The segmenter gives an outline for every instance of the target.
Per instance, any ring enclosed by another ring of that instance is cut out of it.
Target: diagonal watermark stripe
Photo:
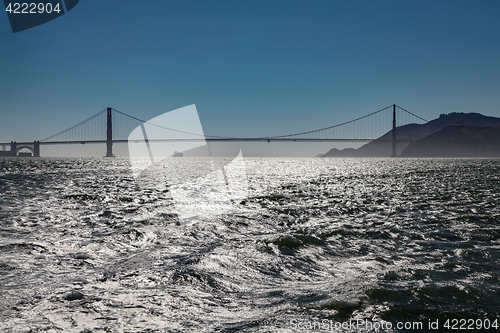
[[[204,139],[200,140],[204,135],[195,105],[191,105],[186,107],[171,111],[145,122],[132,131],[128,139],[129,153],[133,175],[139,185],[144,188],[155,188],[169,191],[175,206],[174,212],[182,222],[186,223],[192,219],[209,218],[229,211],[238,203],[247,197],[248,187],[245,165],[241,149],[233,160],[225,164],[218,160],[214,162],[211,155],[211,150]],[[184,152],[196,148],[203,149],[210,154],[210,158],[179,158]],[[159,138],[173,140],[167,141],[152,141]]]

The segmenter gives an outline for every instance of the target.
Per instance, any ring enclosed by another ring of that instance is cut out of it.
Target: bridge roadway
[[[160,139],[138,140],[130,140],[130,141],[135,143],[142,142],[200,142],[206,141],[207,142],[369,142],[373,141],[382,142],[393,142],[393,139],[366,139],[362,138],[358,139],[319,139],[321,138],[314,139],[300,138],[302,139],[284,138],[207,138],[205,139],[202,138],[198,139]],[[46,141],[48,142],[39,141],[40,145],[52,145],[75,144],[94,144],[107,143],[107,140],[88,140],[84,141]],[[111,140],[114,143],[128,143],[129,140]],[[396,142],[411,142],[416,140],[402,139],[397,139]],[[33,144],[33,141],[29,142],[17,142],[17,145]],[[10,145],[10,141],[9,143],[0,143],[0,145]]]

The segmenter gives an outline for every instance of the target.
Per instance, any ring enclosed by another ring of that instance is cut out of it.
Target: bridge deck
[[[392,142],[392,139],[367,139],[363,138],[357,139],[326,139],[316,138],[311,139],[301,138],[299,139],[287,138],[214,138],[201,139],[151,139],[147,142],[204,142],[202,141],[211,142],[369,142],[373,141],[382,142]],[[52,145],[75,144],[98,144],[107,143],[107,140],[88,140],[86,141],[56,141],[40,142],[40,145]],[[113,140],[112,143],[128,143],[130,140]],[[396,142],[410,142],[416,140],[402,139],[397,139]],[[31,142],[17,142],[17,145],[33,144],[32,140]],[[131,140],[131,142],[145,142],[145,140]],[[0,143],[0,145],[10,145],[10,141],[9,143]]]

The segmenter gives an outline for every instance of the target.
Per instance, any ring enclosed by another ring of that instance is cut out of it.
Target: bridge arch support
[[[33,155],[34,157],[34,147],[27,145],[20,145],[18,146],[17,147],[16,152],[16,156],[19,156],[19,153],[22,151],[20,150],[26,149],[30,150],[30,151]]]
[[[14,156],[19,156],[20,151],[23,149],[27,149],[31,152],[33,157],[40,157],[40,143],[39,141],[35,141],[32,143],[25,143],[27,142],[21,143],[14,143],[14,145],[11,145],[11,151],[14,152]]]

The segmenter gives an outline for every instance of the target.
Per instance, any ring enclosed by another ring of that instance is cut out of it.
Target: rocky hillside
[[[500,125],[500,118],[487,116],[477,113],[451,113],[449,114],[441,114],[439,118],[433,120],[425,124],[411,124],[398,127],[396,128],[397,139],[410,140],[414,141],[411,145],[418,148],[409,148],[411,142],[398,142],[397,147],[397,152],[398,156],[414,156],[410,154],[416,154],[420,157],[425,155],[423,144],[417,146],[417,142],[433,134],[441,131],[445,128],[451,126],[455,127],[459,126],[472,127],[477,127],[476,135],[478,135],[482,128],[491,128]],[[390,157],[392,152],[392,130],[382,136],[357,149],[348,149],[340,150],[333,148],[322,157]],[[452,135],[451,131],[444,131],[442,135]],[[491,134],[484,133],[485,137],[492,138]],[[454,134],[459,136],[459,133]],[[411,150],[406,151],[407,148]],[[469,132],[473,130],[469,129]]]

